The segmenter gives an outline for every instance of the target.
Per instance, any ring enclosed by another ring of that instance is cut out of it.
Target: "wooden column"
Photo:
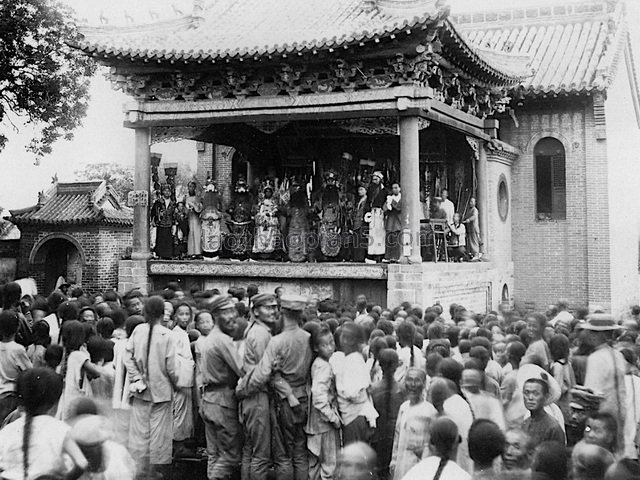
[[[135,159],[134,190],[138,192],[146,192],[146,201],[137,202],[134,208],[133,242],[132,257],[133,260],[146,260],[151,257],[150,244],[149,212],[150,164],[150,128],[135,128]]]
[[[479,223],[481,239],[483,243],[480,247],[480,252],[484,253],[487,251],[488,233],[488,213],[489,207],[488,200],[488,173],[487,156],[485,146],[485,142],[479,142],[480,144],[477,168],[477,184],[476,203],[479,213]]]
[[[401,116],[399,120],[400,140],[400,167],[402,198],[402,209],[403,231],[402,235],[403,249],[401,263],[407,263],[418,264],[422,262],[420,247],[420,206],[419,181],[420,177],[419,164],[419,116],[414,115],[410,116]]]

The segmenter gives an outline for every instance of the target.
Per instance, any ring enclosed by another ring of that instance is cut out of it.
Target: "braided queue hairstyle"
[[[61,377],[64,379],[66,375],[67,369],[68,358],[71,352],[79,350],[85,342],[86,336],[84,325],[80,322],[76,320],[68,320],[63,323],[61,329],[61,335],[64,352],[61,368]]]
[[[387,421],[391,416],[391,401],[393,390],[393,386],[395,382],[394,374],[399,364],[399,358],[397,353],[395,350],[388,348],[384,348],[378,354],[378,360],[383,373],[383,380],[385,384],[385,412]]]
[[[149,330],[147,342],[144,367],[147,380],[149,375],[148,368],[152,337],[154,327],[160,322],[164,315],[164,304],[165,302],[163,298],[159,296],[151,296],[145,303],[143,313],[146,321],[149,325]]]
[[[388,349],[387,343],[383,337],[375,337],[370,343],[369,349],[369,353],[372,355],[374,360],[371,367],[370,373],[370,377],[374,378],[373,377],[376,366],[379,365],[379,353],[384,349]]]
[[[22,449],[23,457],[23,471],[24,479],[27,480],[28,476],[29,458],[29,446],[31,438],[32,422],[34,416],[46,414],[57,402],[61,396],[63,387],[62,378],[56,374],[54,370],[47,368],[32,368],[21,373],[17,381],[17,390],[21,404],[25,411],[25,420]]]
[[[440,461],[433,480],[439,480],[447,463],[455,451],[455,447],[461,442],[458,429],[455,423],[450,419],[446,417],[439,417],[431,424],[430,431],[430,446],[435,455],[439,457]]]
[[[414,353],[414,339],[416,332],[416,327],[412,322],[408,321],[404,321],[397,327],[396,332],[398,339],[398,341],[401,347],[408,347],[410,350],[410,365],[412,368],[415,364]]]

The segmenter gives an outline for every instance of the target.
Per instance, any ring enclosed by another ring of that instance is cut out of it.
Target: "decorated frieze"
[[[295,96],[339,92],[353,92],[403,86],[431,87],[436,99],[470,114],[483,118],[497,112],[502,112],[509,101],[506,88],[486,84],[474,79],[459,69],[442,66],[438,47],[430,44],[423,52],[413,56],[400,53],[384,58],[341,58],[313,63],[278,63],[262,64],[257,62],[252,65],[237,64],[216,68],[189,71],[159,72],[142,73],[112,68],[110,78],[114,86],[139,100],[150,101],[191,101],[230,98]]]

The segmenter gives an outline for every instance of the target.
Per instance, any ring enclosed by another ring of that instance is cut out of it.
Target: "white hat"
[[[551,375],[540,367],[534,364],[526,364],[519,367],[517,374],[517,380],[520,391],[523,389],[525,383],[530,380],[544,381],[548,385],[549,391],[545,400],[545,406],[555,403],[561,397],[561,390],[559,385],[552,375]]]
[[[372,176],[377,177],[379,177],[381,179],[385,178],[384,177],[382,172],[380,171],[374,171],[372,175]]]

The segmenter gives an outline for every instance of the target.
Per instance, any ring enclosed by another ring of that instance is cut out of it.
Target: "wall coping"
[[[277,278],[320,279],[332,279],[387,280],[387,265],[383,264],[318,263],[306,263],[258,262],[240,262],[228,260],[219,260],[214,262],[202,261],[151,260],[147,263],[149,275],[205,276],[216,277],[254,277]]]

